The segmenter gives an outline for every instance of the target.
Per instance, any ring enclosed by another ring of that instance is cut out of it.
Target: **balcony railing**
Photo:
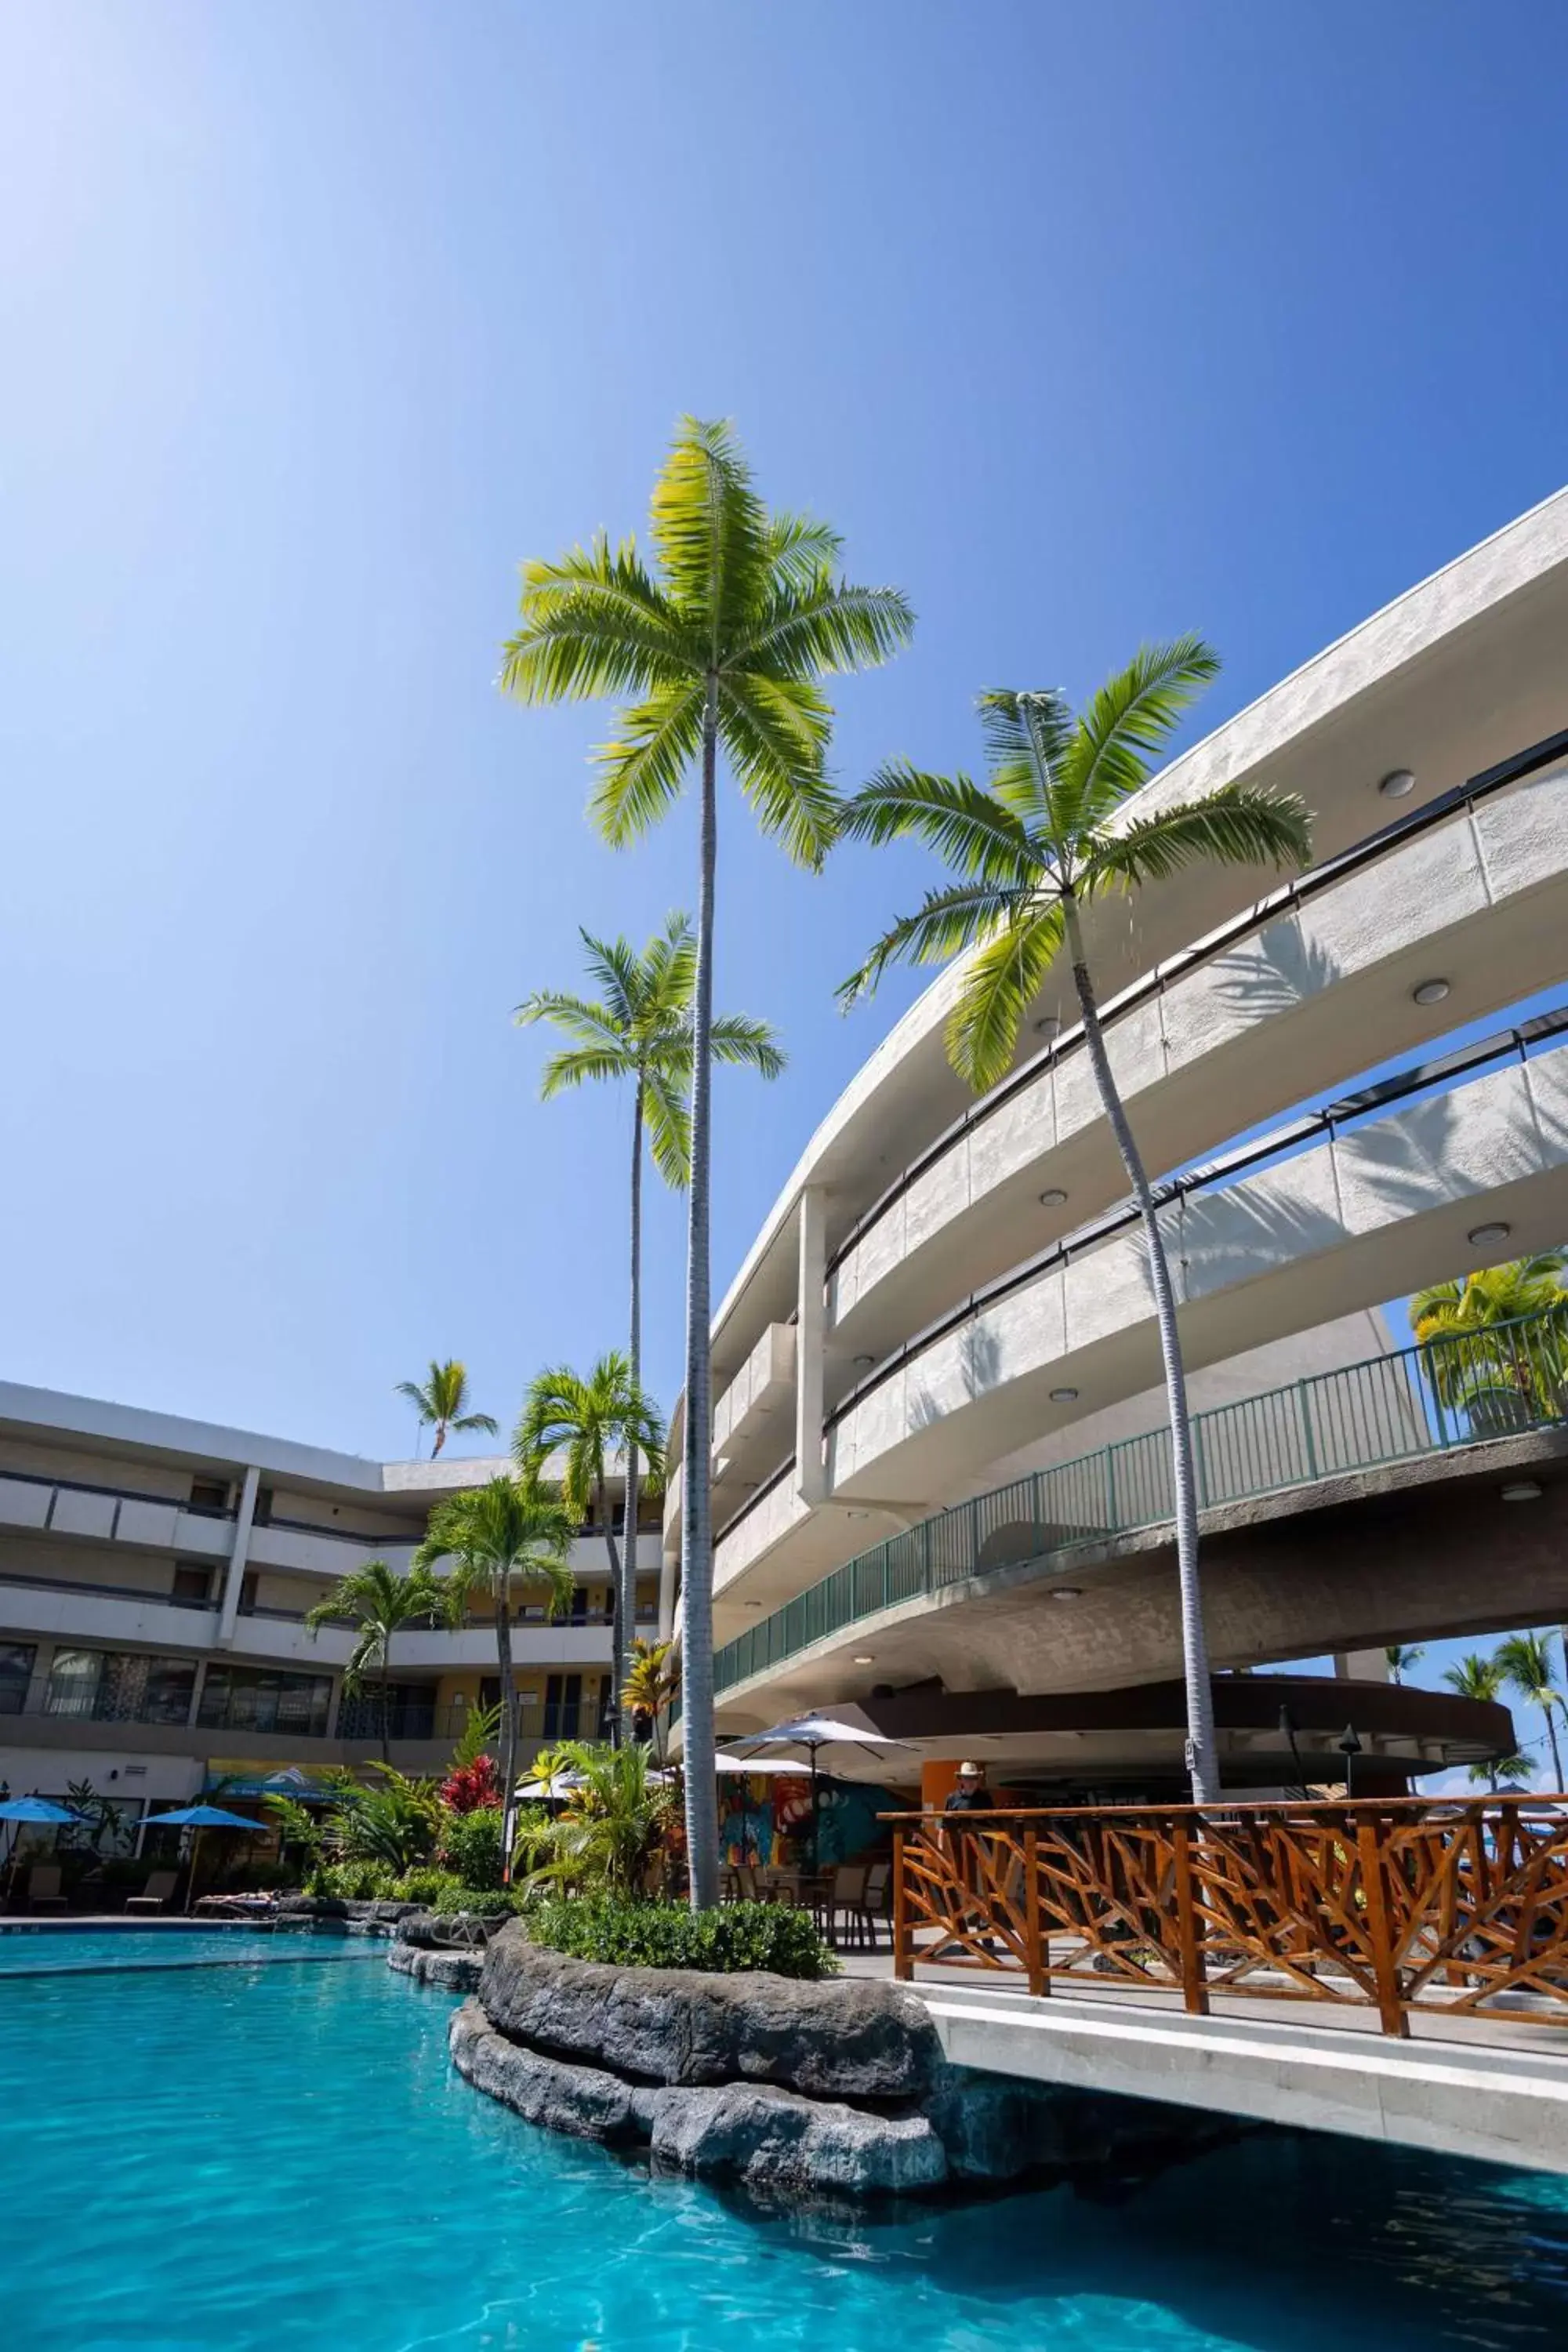
[[[1378,1357],[1195,1414],[1193,1425],[1200,1506],[1209,1507],[1561,1423],[1568,1418],[1568,1307]],[[1082,1547],[1161,1526],[1173,1517],[1169,1429],[1164,1426],[1036,1473],[942,1512],[848,1561],[716,1653],[714,1687],[723,1692],[869,1616],[993,1570],[1030,1562],[1064,1567]]]
[[[1012,1979],[1036,1996],[1075,1983],[1098,2000],[1175,1994],[1193,2014],[1206,2014],[1214,1994],[1312,2004],[1300,2013],[1333,2024],[1350,2011],[1375,2009],[1384,2033],[1406,2036],[1413,2013],[1430,2021],[1480,2016],[1568,2026],[1568,1813],[1562,1800],[1539,1797],[1453,1803],[1416,1799],[1299,1805],[893,1815],[894,1969],[906,1979],[922,1964]]]

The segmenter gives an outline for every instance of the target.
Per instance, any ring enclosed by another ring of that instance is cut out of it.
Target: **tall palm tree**
[[[585,1379],[564,1366],[542,1370],[531,1383],[513,1437],[514,1453],[524,1475],[540,1475],[545,1457],[560,1449],[565,1455],[562,1497],[575,1524],[581,1524],[594,1504],[603,1530],[616,1606],[616,1627],[613,1648],[613,1736],[618,1739],[625,1665],[635,1629],[635,1463],[646,1454],[656,1479],[664,1457],[667,1433],[656,1407],[634,1379],[626,1356],[614,1349],[600,1358]],[[624,1545],[617,1550],[608,1486],[609,1470],[616,1454],[625,1458],[626,1483]]]
[[[1391,1681],[1395,1685],[1400,1685],[1405,1674],[1411,1673],[1426,1654],[1424,1646],[1394,1643],[1386,1646],[1384,1652],[1385,1661]]]
[[[691,1899],[698,1909],[719,1902],[721,1853],[713,1802],[712,1585],[710,1317],[710,1071],[719,752],[764,828],[799,865],[818,868],[833,838],[839,807],[825,767],[833,714],[819,680],[888,660],[910,637],[913,614],[900,592],[850,585],[837,575],[841,542],[827,527],[764,507],[731,426],[684,419],[654,488],[649,523],[657,569],[649,571],[630,538],[613,549],[606,539],[523,567],[520,628],[504,648],[502,688],[527,703],[629,696],[613,740],[601,752],[591,813],[613,845],[629,844],[670,810],[693,766],[700,782],[697,963],[694,992],[682,1525],[683,1627]]]
[[[417,1568],[401,1575],[382,1559],[373,1559],[346,1573],[304,1617],[305,1627],[313,1639],[324,1624],[348,1618],[354,1622],[357,1637],[342,1677],[345,1692],[358,1694],[374,1675],[379,1685],[379,1727],[383,1763],[390,1764],[390,1649],[395,1635],[408,1624],[441,1613],[441,1598],[429,1573]]]
[[[641,1183],[645,1129],[658,1171],[674,1189],[683,1189],[689,1181],[690,1144],[688,1102],[692,1071],[692,1002],[696,980],[696,945],[688,917],[673,913],[639,954],[623,936],[609,943],[581,930],[591,977],[601,993],[590,1000],[566,992],[535,991],[516,1011],[521,1026],[548,1021],[568,1040],[545,1061],[540,1092],[544,1100],[582,1083],[630,1080],[633,1103],[630,1196],[630,1307],[627,1362],[632,1387],[641,1386]],[[715,1016],[710,1035],[714,1060],[752,1067],[769,1080],[780,1075],[786,1060],[769,1025],[742,1015]],[[639,1460],[635,1448],[626,1458],[625,1535],[620,1586],[619,1647],[623,1661],[633,1624],[637,1570]]]
[[[1562,1707],[1568,1721],[1568,1705],[1555,1682],[1551,1636],[1538,1632],[1525,1632],[1510,1636],[1500,1643],[1494,1657],[1503,1678],[1527,1703],[1539,1708],[1543,1715],[1552,1759],[1554,1790],[1563,1790],[1563,1764],[1555,1724],[1555,1708]]]
[[[1013,1065],[1022,1025],[1052,966],[1068,956],[1091,1070],[1142,1221],[1168,1398],[1187,1701],[1189,1767],[1194,1801],[1206,1805],[1218,1798],[1210,1682],[1198,1581],[1196,1496],[1186,1394],[1173,1289],[1152,1187],[1110,1070],[1082,929],[1082,911],[1100,898],[1162,882],[1192,865],[1216,863],[1247,868],[1303,863],[1310,846],[1307,813],[1299,799],[1243,784],[1224,784],[1198,798],[1139,815],[1134,798],[1183,715],[1218,670],[1217,657],[1196,635],[1142,649],[1076,714],[1058,692],[988,692],[979,699],[988,759],[987,782],[929,773],[901,761],[882,768],[845,809],[845,835],[879,844],[911,835],[935,850],[957,877],[887,931],[838,993],[847,1004],[870,991],[895,960],[931,964],[971,950],[946,1031],[949,1059],[978,1092],[994,1086]]]
[[[432,1360],[426,1382],[402,1381],[395,1391],[414,1402],[421,1426],[433,1426],[436,1433],[432,1448],[432,1460],[441,1453],[448,1433],[478,1431],[494,1435],[499,1424],[488,1414],[464,1411],[468,1402],[466,1366],[458,1359],[441,1363]]]
[[[452,1563],[439,1589],[448,1622],[460,1623],[474,1591],[484,1589],[493,1601],[501,1705],[501,1763],[503,1795],[503,1874],[509,1882],[516,1811],[516,1768],[520,1729],[520,1704],[512,1665],[510,1612],[515,1583],[542,1586],[550,1617],[558,1617],[570,1609],[574,1579],[567,1560],[575,1524],[566,1507],[531,1477],[500,1475],[482,1486],[448,1496],[432,1510],[426,1538],[414,1554],[413,1569],[433,1574],[439,1560]]]
[[[1468,1412],[1475,1433],[1495,1435],[1561,1413],[1568,1398],[1568,1252],[1557,1249],[1507,1262],[1427,1287],[1411,1297],[1409,1310],[1415,1340],[1428,1351],[1422,1361],[1439,1403]]]

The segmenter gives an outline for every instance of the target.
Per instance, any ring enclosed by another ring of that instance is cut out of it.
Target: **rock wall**
[[[920,1998],[894,1982],[798,1982],[763,1973],[730,1976],[589,1964],[531,1945],[521,1921],[509,1923],[487,1948],[475,1997],[458,2007],[448,2028],[452,2060],[465,2079],[535,2125],[623,2148],[647,2148],[653,2165],[764,2191],[852,2198],[939,2191],[948,2186],[1011,2180],[1039,2167],[1125,2174],[1230,2136],[1232,2126],[1194,2113],[1016,2082],[949,2065]],[[473,1955],[423,1953],[419,1959],[469,1959]]]

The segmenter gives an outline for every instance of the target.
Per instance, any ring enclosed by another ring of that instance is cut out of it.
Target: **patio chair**
[[[55,1864],[36,1864],[29,1870],[26,1897],[28,1908],[33,1912],[63,1911],[67,1908],[67,1899],[62,1891],[60,1867]]]
[[[822,1900],[829,1942],[837,1945],[841,1917],[845,1920],[849,1934],[856,1944],[865,1941],[863,1910],[868,1874],[866,1864],[838,1866],[833,1873]]]
[[[127,1912],[160,1912],[166,1908],[174,1895],[178,1880],[178,1871],[168,1869],[152,1871],[140,1893],[128,1897],[124,1906]]]

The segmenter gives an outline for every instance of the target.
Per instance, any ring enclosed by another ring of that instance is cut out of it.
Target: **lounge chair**
[[[61,1889],[61,1870],[57,1864],[36,1864],[29,1870],[26,1891],[26,1903],[30,1911],[64,1911],[67,1907],[67,1899]]]
[[[124,1908],[129,1912],[162,1912],[173,1897],[178,1880],[178,1873],[174,1870],[163,1869],[152,1872],[140,1893],[127,1898]]]

